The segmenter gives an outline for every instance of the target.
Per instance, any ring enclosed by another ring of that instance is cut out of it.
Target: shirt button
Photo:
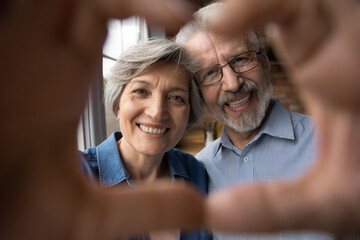
[[[244,160],[246,163],[248,161],[248,157],[244,157],[243,161]]]

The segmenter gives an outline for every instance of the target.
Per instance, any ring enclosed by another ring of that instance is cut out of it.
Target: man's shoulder
[[[306,122],[311,123],[312,121],[312,117],[308,115],[301,113],[290,111],[289,112],[292,118],[293,122]]]
[[[289,114],[290,115],[290,119],[292,123],[293,126],[295,126],[299,124],[308,127],[312,127],[313,123],[311,116],[302,113],[294,112],[289,110],[277,99],[273,99],[274,102],[275,100],[275,106],[272,112],[275,112],[277,123],[279,119],[279,117],[284,118],[285,118],[285,116]]]
[[[307,132],[312,133],[314,130],[314,125],[313,120],[311,116],[300,113],[294,112],[289,111],[291,118],[292,124],[295,132]]]
[[[215,153],[218,149],[220,144],[221,144],[221,138],[217,138],[217,139],[213,141],[203,148],[200,152],[195,155],[195,158],[202,162],[203,162],[213,157]]]

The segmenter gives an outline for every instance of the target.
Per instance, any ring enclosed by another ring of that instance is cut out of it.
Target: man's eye
[[[242,57],[238,57],[232,60],[236,63],[240,62],[241,63],[245,63],[251,61],[251,58],[247,57],[244,57],[240,56]]]
[[[244,60],[244,57],[238,57],[233,60],[237,62]]]
[[[213,69],[212,70],[208,70],[205,74],[205,76],[211,76],[217,73],[217,71]]]

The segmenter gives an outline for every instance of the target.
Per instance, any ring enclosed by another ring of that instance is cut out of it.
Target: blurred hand
[[[0,122],[1,146],[1,170],[0,177],[2,197],[0,201],[2,214],[0,232],[0,239],[107,239],[146,231],[152,229],[199,226],[202,220],[202,199],[196,191],[183,185],[172,185],[164,184],[134,191],[122,189],[110,192],[96,189],[89,185],[79,172],[79,163],[76,152],[76,131],[80,115],[83,111],[89,86],[95,79],[96,66],[101,64],[102,46],[106,36],[106,23],[109,18],[123,18],[136,14],[146,17],[150,23],[162,26],[171,31],[176,31],[191,15],[191,6],[184,1],[168,0],[60,0],[53,1],[42,0],[5,0],[0,3],[0,47],[2,55],[0,77],[0,104],[2,115]]]
[[[274,231],[290,229],[312,229],[323,230],[341,234],[346,233],[359,233],[360,219],[360,150],[358,146],[360,138],[360,31],[356,23],[360,22],[360,1],[354,0],[270,0],[266,1],[256,0],[228,0],[212,24],[214,30],[226,34],[244,33],[248,28],[265,26],[270,36],[276,52],[280,59],[288,64],[287,69],[291,78],[301,91],[301,95],[307,107],[315,118],[319,142],[319,152],[316,166],[301,179],[295,182],[273,183],[234,187],[211,195],[208,200],[208,225],[216,229],[235,232]]]
[[[214,30],[222,33],[231,34],[244,32],[249,28],[265,26],[278,56],[287,64],[292,79],[302,88],[323,101],[334,107],[359,108],[360,104],[360,95],[356,93],[360,88],[359,78],[360,74],[360,47],[358,43],[360,39],[360,31],[356,24],[360,19],[360,1],[354,0],[337,1],[333,0],[291,0],[287,1],[281,0],[271,0],[266,2],[259,0],[250,1],[246,0],[237,1],[229,0],[212,23]]]

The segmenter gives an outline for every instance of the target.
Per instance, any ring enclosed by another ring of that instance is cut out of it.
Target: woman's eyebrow
[[[171,91],[179,91],[187,93],[189,93],[189,89],[188,89],[181,87],[173,86],[175,87],[172,87],[168,90]]]
[[[145,80],[139,79],[134,79],[129,82],[130,85],[139,84],[140,83],[141,84],[145,84],[150,86],[151,84],[151,82]]]
[[[140,79],[136,79],[132,80],[128,83],[129,85],[142,84],[146,85],[151,87],[152,86],[152,82],[150,81],[148,81]],[[190,92],[188,88],[177,86],[173,86],[171,87],[166,91],[169,92],[173,92],[178,91],[183,92],[187,94],[189,94],[189,92]]]

